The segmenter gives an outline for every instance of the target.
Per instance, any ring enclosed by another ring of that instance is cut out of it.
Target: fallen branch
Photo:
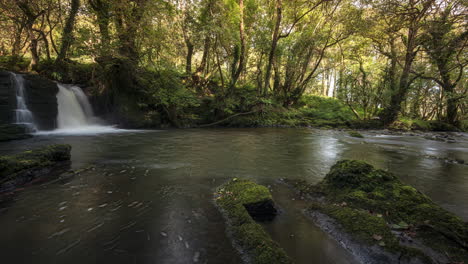
[[[206,124],[198,126],[196,127],[200,128],[212,126],[219,124],[237,116],[253,114],[253,113],[261,111],[263,109],[256,109],[258,110],[248,111],[250,112],[239,113],[232,115],[226,118],[219,121],[213,122],[215,123]]]

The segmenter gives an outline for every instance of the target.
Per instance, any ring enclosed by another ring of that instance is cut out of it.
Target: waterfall
[[[92,116],[92,111],[89,103],[87,98],[79,87],[73,86],[69,88],[62,84],[58,84],[59,91],[57,95],[58,107],[58,112],[57,123],[58,129],[69,129],[82,127],[92,125],[90,119]]]
[[[17,107],[15,110],[15,123],[25,126],[30,132],[36,131],[37,130],[36,126],[34,122],[34,118],[32,112],[28,108],[26,104],[25,96],[24,79],[22,75],[12,73],[12,79],[14,82],[16,90],[16,97]]]
[[[89,134],[110,133],[122,131],[111,126],[106,126],[102,125],[102,121],[94,115],[92,107],[87,97],[80,87],[71,85],[57,83],[59,90],[57,96],[58,108],[57,125],[57,129],[53,131],[42,131],[37,134]]]

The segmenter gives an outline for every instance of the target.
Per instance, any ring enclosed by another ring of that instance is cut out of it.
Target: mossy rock
[[[265,264],[276,263],[293,263],[287,255],[283,249],[275,242],[274,242],[261,225],[255,222],[254,218],[262,220],[273,217],[276,213],[276,211],[270,191],[265,187],[248,180],[238,179],[236,178],[221,186],[215,194],[215,201],[218,206],[227,220],[229,233],[233,236],[234,242],[241,252],[245,253],[249,263]]]
[[[347,133],[352,137],[359,138],[364,138],[364,136],[358,132],[356,131],[351,131]]]
[[[70,160],[71,145],[50,145],[41,148],[27,151],[23,152],[19,154],[13,155],[0,156],[0,182],[7,178],[12,178],[16,175],[23,172],[23,171],[36,169],[53,166],[59,162],[64,161]]]
[[[7,141],[25,139],[32,137],[33,136],[27,133],[27,129],[23,126],[14,124],[7,124],[5,125],[0,125],[0,142]]]
[[[398,253],[408,258],[418,258],[425,263],[445,261],[449,260],[453,262],[468,262],[468,224],[458,217],[437,205],[428,197],[411,186],[403,184],[396,176],[388,172],[377,169],[365,162],[352,160],[343,160],[336,163],[320,184],[307,187],[302,186],[301,191],[312,197],[322,196],[322,203],[312,206],[310,210],[317,210],[335,219],[345,231],[351,234],[360,241],[372,245],[384,245],[385,250]],[[418,241],[422,246],[409,246],[401,243],[395,233],[401,235],[409,234],[411,238]]]

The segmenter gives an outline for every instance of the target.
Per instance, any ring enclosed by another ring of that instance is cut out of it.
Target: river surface
[[[72,170],[88,168],[79,174],[61,179],[29,185],[0,204],[0,254],[2,263],[113,263],[239,263],[240,259],[225,233],[224,221],[212,202],[213,193],[216,187],[233,177],[246,177],[271,187],[282,213],[271,223],[264,224],[266,229],[297,263],[356,263],[352,257],[302,215],[303,201],[299,201],[292,192],[277,182],[281,178],[301,178],[313,183],[320,181],[335,162],[343,158],[364,160],[378,167],[392,171],[405,182],[414,186],[429,196],[441,206],[467,220],[468,214],[468,166],[446,161],[461,160],[468,161],[468,136],[459,133],[456,144],[428,140],[418,136],[398,136],[384,135],[379,132],[367,132],[364,139],[348,137],[347,132],[305,129],[194,129],[189,130],[139,131],[94,135],[41,135],[31,139],[0,144],[0,153],[6,154],[52,143],[72,144]]]

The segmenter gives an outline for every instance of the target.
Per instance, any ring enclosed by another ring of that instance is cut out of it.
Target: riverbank
[[[118,79],[115,75],[120,75],[113,67],[117,65],[126,65],[124,61],[113,60],[90,64],[67,63],[65,68],[56,68],[53,63],[44,62],[36,74],[52,80],[67,83],[75,83],[83,89],[90,101],[97,116],[122,128],[134,129],[216,127],[309,127],[331,129],[387,129],[395,131],[444,131],[465,131],[468,127],[465,121],[460,121],[458,127],[436,120],[425,120],[413,119],[403,116],[393,123],[385,126],[377,117],[361,119],[361,116],[367,116],[359,109],[354,109],[339,99],[305,94],[292,105],[284,106],[279,99],[272,96],[258,96],[256,87],[250,86],[237,87],[233,93],[218,95],[211,90],[199,91],[190,87],[186,76],[168,70],[153,71],[141,69],[135,72],[135,76],[123,76]],[[0,67],[16,70],[24,69],[23,65],[10,65],[3,63]]]

